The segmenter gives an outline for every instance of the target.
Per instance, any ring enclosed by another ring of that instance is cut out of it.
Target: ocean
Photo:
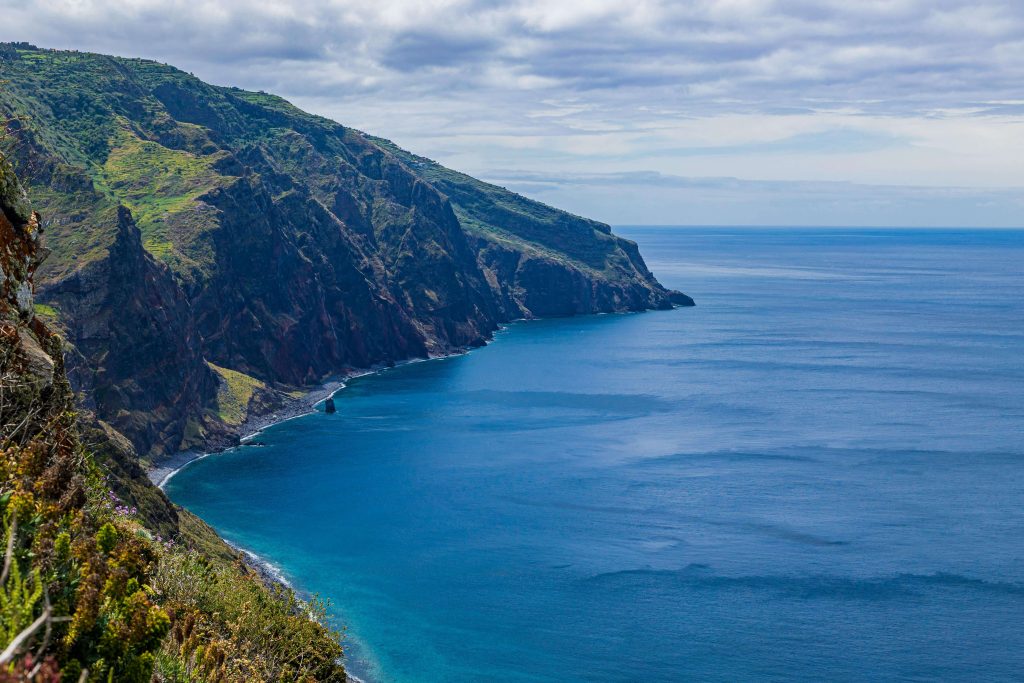
[[[367,681],[392,682],[931,681],[1024,681],[1024,231],[653,228],[625,228],[617,231],[637,242],[658,279],[695,297],[697,308],[516,323],[499,332],[493,344],[459,357],[416,363],[354,380],[336,396],[337,414],[316,413],[268,428],[258,442],[195,462],[167,482],[170,498],[207,519],[224,537],[272,562],[298,590],[330,598],[335,622],[346,629],[349,669]]]

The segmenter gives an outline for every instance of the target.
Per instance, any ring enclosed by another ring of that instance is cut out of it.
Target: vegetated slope
[[[315,620],[290,591],[269,589],[235,560],[233,552],[202,522],[174,506],[145,477],[127,440],[104,422],[74,412],[73,395],[63,368],[61,339],[35,313],[33,279],[42,258],[40,222],[6,162],[0,156],[0,539],[0,681],[116,681],[128,683],[159,681],[346,680],[338,637]],[[322,606],[312,603],[312,614],[323,618]]]
[[[607,226],[575,217],[444,168],[324,118],[312,116],[271,95],[209,85],[174,68],[153,62],[8,44],[0,47],[0,111],[16,117],[13,157],[46,221],[52,255],[41,272],[41,299],[69,339],[72,383],[84,390],[88,407],[130,438],[140,452],[158,455],[205,443],[231,431],[241,414],[272,409],[292,392],[354,367],[448,352],[482,344],[502,321],[523,317],[661,308],[693,302],[660,286],[646,268],[634,244],[611,235]]]

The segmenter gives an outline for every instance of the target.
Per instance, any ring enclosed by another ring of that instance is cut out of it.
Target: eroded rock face
[[[4,395],[0,402],[0,409],[23,391],[52,393],[55,374],[61,369],[53,356],[59,345],[49,330],[39,321],[35,319],[33,301],[33,276],[41,260],[41,233],[39,216],[30,210],[25,193],[7,162],[0,156],[0,291],[0,369]]]
[[[695,305],[690,297],[663,287],[648,269],[635,243],[614,235],[609,225],[568,213],[444,167],[432,160],[417,156],[386,141],[374,140],[396,155],[416,174],[449,198],[477,254],[479,267],[484,274],[504,319],[561,316],[600,312],[649,310]]]
[[[4,448],[24,443],[54,420],[72,404],[72,393],[64,377],[60,341],[35,315],[32,303],[33,278],[43,255],[39,216],[29,209],[24,192],[6,160],[0,155],[0,434]],[[70,490],[72,486],[68,477],[62,477],[60,483]]]
[[[7,162],[0,157],[0,279],[2,283],[3,304],[6,310],[17,313],[23,320],[29,321],[34,314],[32,278],[40,262],[41,233],[39,216],[30,210],[26,194]]]
[[[45,432],[53,446],[47,453],[46,474],[39,479],[39,485],[49,487],[63,506],[82,505],[84,498],[77,443],[88,443],[91,453],[110,475],[108,483],[127,505],[136,507],[151,529],[168,537],[178,535],[178,512],[162,492],[151,484],[138,463],[135,450],[126,437],[87,411],[73,415],[74,397],[65,373],[62,339],[28,308],[18,301],[18,291],[33,290],[35,274],[46,254],[39,225],[39,216],[30,209],[24,193],[9,165],[0,156],[0,268],[3,272],[0,302],[0,433],[6,445],[24,443],[34,432]]]
[[[347,234],[343,224],[317,204],[292,194],[274,202],[266,188],[246,178],[204,197],[204,201],[215,208],[219,229],[212,235],[216,265],[207,281],[196,287],[191,296],[207,357],[215,363],[268,381],[296,385],[312,384],[343,368],[368,365],[388,357],[405,357],[426,354],[428,344],[389,289],[381,284],[374,267],[381,267]]]
[[[116,213],[116,237],[106,257],[93,262],[44,288],[44,297],[62,312],[66,320],[76,382],[91,400],[89,404],[99,418],[130,438],[139,450],[157,455],[189,447],[215,427],[203,410],[216,394],[217,379],[203,361],[201,342],[189,301],[167,267],[155,261],[142,247],[140,235],[130,212],[121,206]]]

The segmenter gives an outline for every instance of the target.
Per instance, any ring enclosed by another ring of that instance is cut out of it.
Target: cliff
[[[291,592],[268,589],[204,523],[172,505],[147,479],[129,442],[111,426],[89,414],[75,414],[73,394],[64,370],[62,339],[36,315],[34,279],[43,257],[41,221],[4,158],[0,155],[0,529],[2,533],[0,573],[0,678],[4,681],[117,681],[141,683],[153,680],[306,680],[345,681],[339,638],[308,615],[323,616],[321,606],[300,604]],[[147,260],[128,257],[137,234],[123,211],[114,255],[126,274],[139,269],[156,278]],[[140,299],[163,295],[148,291]]]
[[[635,243],[613,234],[610,226],[562,211],[442,166],[434,161],[412,154],[383,139],[373,138],[376,143],[395,154],[416,174],[427,181],[447,197],[477,252],[478,262],[506,318],[556,317],[599,312],[636,311],[694,305],[694,301],[683,293],[664,289],[648,269]]]
[[[150,61],[37,49],[21,44],[0,49],[0,111],[15,118],[13,158],[46,222],[53,254],[40,272],[40,302],[69,337],[71,379],[100,418],[126,435],[140,452],[157,457],[226,437],[245,416],[288,401],[288,397],[353,368],[451,352],[483,344],[500,323],[517,318],[693,305],[687,296],[664,289],[648,271],[635,245],[612,234],[608,226],[562,212],[416,157],[390,143],[302,111],[272,95],[210,85],[171,67]]]

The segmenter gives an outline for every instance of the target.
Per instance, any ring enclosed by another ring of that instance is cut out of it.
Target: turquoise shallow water
[[[461,681],[1021,680],[1024,669],[1024,310],[1024,232],[668,229],[627,229],[662,282],[695,296],[697,308],[513,324],[491,345],[463,357],[415,364],[356,380],[337,396],[337,415],[314,414],[273,427],[259,437],[266,447],[247,447],[198,461],[169,481],[168,493],[234,541],[273,561],[298,588],[332,598],[338,622],[347,625],[352,671],[377,681]]]

